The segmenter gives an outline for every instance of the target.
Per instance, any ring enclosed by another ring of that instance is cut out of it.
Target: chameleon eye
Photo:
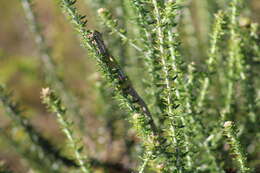
[[[125,74],[120,70],[118,70],[118,73],[120,80],[125,80],[126,78]]]

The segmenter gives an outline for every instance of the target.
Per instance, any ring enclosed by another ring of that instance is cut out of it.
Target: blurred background
[[[112,115],[124,115],[119,109],[113,109],[106,107],[114,101],[100,99],[100,93],[96,88],[103,84],[100,79],[100,75],[93,59],[87,58],[87,52],[80,47],[80,44],[70,24],[62,14],[56,2],[52,0],[35,0],[35,4],[34,8],[38,16],[38,20],[41,25],[48,46],[57,66],[57,72],[63,79],[66,86],[71,92],[75,94],[81,106],[81,112],[85,116],[86,120],[85,124],[88,130],[88,137],[84,138],[90,155],[100,160],[127,165],[127,167],[135,167],[136,162],[133,162],[135,156],[131,156],[131,153],[139,151],[138,145],[135,147],[128,147],[138,142],[133,132],[128,130],[128,126],[123,116],[120,118]],[[39,61],[39,54],[32,35],[27,24],[22,7],[19,1],[10,1],[0,0],[0,83],[5,84],[8,89],[13,91],[14,99],[20,102],[26,117],[28,117],[36,129],[60,148],[64,147],[62,143],[64,137],[60,131],[54,116],[47,112],[45,106],[41,103],[40,96],[41,88],[46,87],[44,80],[41,61]],[[0,139],[0,162],[4,162],[13,170],[20,172],[28,172],[28,168],[13,148],[8,146],[4,139]],[[119,39],[115,39],[103,27],[97,15],[95,7],[79,0],[79,6],[82,13],[87,15],[88,23],[89,28],[100,30],[101,27],[106,37],[112,43],[116,44]],[[191,11],[194,12],[193,23],[196,37],[200,37],[207,28],[200,22],[204,15],[200,16],[200,11],[198,7],[200,0],[194,0],[191,4]],[[260,22],[260,0],[250,0],[248,2],[252,12],[244,14],[254,22]],[[0,106],[0,127],[4,129],[9,127],[10,119],[4,115],[4,112]],[[107,8],[113,8],[114,15],[120,17],[120,9],[116,10],[118,3],[111,1],[107,1]],[[126,60],[129,67],[125,70],[131,71],[131,60]],[[120,55],[120,51],[114,51],[114,55]],[[111,116],[110,118],[107,111],[109,108]],[[134,78],[135,72],[129,75]],[[113,103],[117,108],[117,104]],[[130,149],[134,151],[127,151]]]

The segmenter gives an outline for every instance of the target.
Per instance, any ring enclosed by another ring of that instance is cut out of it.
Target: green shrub
[[[102,158],[98,156],[99,139],[98,134],[85,124],[89,120],[81,110],[82,104],[79,97],[68,87],[58,69],[59,65],[48,47],[35,9],[30,0],[20,0],[30,29],[38,48],[39,60],[43,70],[44,82],[48,87],[42,90],[42,102],[47,105],[48,109],[56,115],[59,126],[66,138],[59,147],[41,133],[31,122],[11,96],[7,90],[8,86],[0,85],[0,100],[5,111],[11,120],[0,132],[2,139],[27,161],[27,166],[34,172],[81,172],[85,173],[96,172],[160,172],[171,173],[205,172],[221,173],[234,171],[243,173],[259,171],[259,138],[260,134],[259,103],[259,80],[258,76],[260,55],[259,45],[260,41],[258,24],[250,21],[245,12],[251,11],[242,0],[232,0],[231,2],[202,0],[200,3],[180,0],[136,0],[90,1],[64,0],[57,0],[57,5],[71,23],[76,35],[80,40],[82,45],[96,63],[102,78],[89,81],[93,85],[91,92],[97,93],[95,101],[100,106],[97,110],[92,112],[92,116],[96,114],[96,119],[100,119],[109,135],[108,146],[114,145],[114,141],[118,138],[123,141],[125,151],[117,161]],[[92,9],[100,22],[102,30],[98,31],[90,29],[87,16],[81,14],[79,7],[86,5]],[[93,148],[87,146],[85,140],[90,140]],[[100,147],[112,155],[110,148]],[[128,159],[128,163],[123,161],[123,157]],[[87,107],[90,111],[95,108]]]

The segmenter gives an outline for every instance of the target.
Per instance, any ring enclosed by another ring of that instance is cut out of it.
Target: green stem
[[[226,121],[223,126],[224,128],[224,134],[227,138],[228,142],[230,146],[230,149],[233,154],[232,158],[237,162],[240,169],[241,173],[247,173],[251,172],[250,169],[247,164],[247,159],[243,151],[242,147],[236,134],[237,134],[237,130],[236,130],[233,122],[231,121]]]
[[[38,46],[40,55],[40,60],[42,61],[44,69],[45,75],[45,79],[47,83],[57,90],[62,97],[66,105],[69,109],[70,112],[73,117],[79,117],[77,122],[80,126],[80,129],[84,132],[86,132],[85,120],[84,116],[80,113],[80,109],[75,97],[68,89],[66,89],[65,85],[58,74],[57,73],[57,68],[53,60],[54,59],[49,52],[49,49],[46,44],[44,36],[41,31],[41,27],[37,21],[36,15],[33,10],[31,0],[20,0],[22,4],[31,32],[34,34],[36,45]]]
[[[220,40],[221,36],[223,33],[222,26],[224,22],[224,15],[222,11],[219,11],[215,16],[215,23],[213,27],[213,32],[211,38],[211,44],[209,53],[209,57],[207,61],[207,65],[208,71],[205,78],[203,79],[202,84],[202,89],[199,96],[198,101],[198,111],[199,113],[201,109],[202,110],[205,104],[205,100],[208,90],[210,83],[210,74],[211,74],[215,71],[216,67],[215,65],[217,60],[217,57],[219,52],[218,43]]]
[[[57,117],[57,119],[62,129],[68,140],[69,144],[73,150],[74,156],[79,165],[80,168],[83,173],[89,173],[91,172],[88,164],[86,163],[85,162],[86,159],[85,158],[86,156],[82,154],[82,152],[83,146],[79,146],[81,145],[79,144],[83,142],[79,139],[77,139],[73,133],[74,130],[72,126],[72,123],[67,120],[66,113],[66,108],[64,108],[59,97],[55,95],[56,94],[49,89],[50,88],[46,88],[42,90],[42,97],[43,103],[45,103],[53,113],[55,113]]]

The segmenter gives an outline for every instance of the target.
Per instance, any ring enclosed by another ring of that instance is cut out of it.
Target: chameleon
[[[155,130],[156,132],[156,127],[154,123],[150,112],[145,102],[144,101],[133,87],[130,80],[123,70],[121,68],[115,58],[111,55],[110,54],[103,40],[102,35],[101,33],[97,31],[92,31],[88,36],[89,39],[93,47],[95,47],[97,53],[99,54],[101,62],[105,64],[108,67],[110,75],[114,77],[118,80],[117,87],[118,91],[120,89],[123,94],[123,96],[131,102],[137,105],[145,115],[149,118],[151,126],[154,132]]]

